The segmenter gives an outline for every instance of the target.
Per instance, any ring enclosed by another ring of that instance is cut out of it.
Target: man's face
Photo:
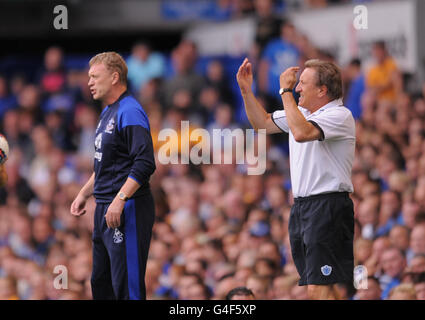
[[[393,227],[395,228],[391,229],[389,237],[392,244],[397,247],[401,249],[406,249],[409,245],[409,237],[408,232],[405,228],[401,227]]]
[[[383,49],[379,46],[375,45],[372,49],[372,54],[378,63],[382,63],[385,59],[385,50]]]
[[[404,257],[403,257],[399,251],[394,249],[391,249],[386,251],[382,254],[381,259],[382,267],[385,273],[393,278],[400,276],[406,264]]]
[[[189,300],[204,300],[208,299],[208,298],[205,293],[205,291],[202,285],[197,283],[196,283],[192,285],[187,289],[187,297],[185,297]]]
[[[421,256],[417,256],[417,257],[412,258],[410,262],[410,271],[416,273],[418,273],[425,272],[425,257]]]
[[[422,282],[415,285],[415,290],[417,295],[417,299],[420,300],[425,300],[425,282]]]
[[[178,284],[178,288],[179,296],[180,296],[184,299],[186,299],[188,295],[188,291],[191,286],[195,284],[196,284],[196,278],[191,276],[184,276],[179,280]]]
[[[376,281],[370,280],[369,279],[367,283],[368,285],[367,289],[359,289],[357,294],[360,301],[361,300],[380,300],[381,294],[381,290],[379,285]]]
[[[412,250],[415,254],[421,253],[425,253],[425,226],[419,225],[414,228],[411,234],[411,243],[410,243]]]
[[[300,94],[299,102],[298,104],[304,108],[310,110],[315,107],[317,107],[317,99],[319,98],[319,94],[322,88],[316,86],[317,80],[316,75],[316,71],[312,68],[307,68],[301,73],[300,80],[296,88],[296,92]]]
[[[113,73],[108,70],[103,63],[98,63],[91,66],[88,73],[89,79],[88,85],[91,93],[93,97],[93,99],[98,100],[103,100],[110,90],[112,86],[113,82]]]
[[[258,299],[266,299],[267,297],[267,290],[266,290],[261,282],[257,280],[253,279],[248,279],[247,282],[246,286],[251,290]]]

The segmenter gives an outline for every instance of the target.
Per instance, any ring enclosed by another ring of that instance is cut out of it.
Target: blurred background
[[[344,83],[344,102],[356,119],[357,146],[353,174],[356,230],[354,244],[355,264],[367,267],[368,289],[356,289],[352,283],[338,285],[345,299],[425,299],[425,43],[424,1],[346,0],[102,0],[33,1],[19,0],[0,0],[0,132],[7,137],[12,151],[6,165],[9,181],[0,191],[0,299],[90,299],[91,252],[94,200],[88,202],[88,213],[78,219],[69,214],[69,205],[93,171],[94,137],[101,106],[92,100],[87,85],[88,60],[96,53],[113,50],[122,54],[128,65],[129,88],[141,103],[149,117],[155,152],[159,149],[158,133],[164,128],[179,130],[181,120],[189,120],[191,128],[221,129],[250,128],[235,79],[236,70],[246,56],[254,67],[256,94],[269,113],[282,108],[278,93],[278,75],[288,67],[316,58],[334,61],[341,67]],[[307,300],[306,288],[297,286],[298,276],[291,257],[288,233],[288,221],[292,199],[289,170],[287,133],[267,137],[267,170],[263,175],[249,176],[245,164],[201,165],[186,164],[164,165],[159,162],[150,182],[156,205],[156,216],[146,275],[148,299],[223,299],[231,289],[242,286],[251,289],[257,299]],[[66,266],[68,273],[68,289],[54,289],[55,266]],[[55,29],[53,22],[58,15],[53,12],[56,5],[65,5],[68,14],[67,29]],[[222,151],[231,152],[232,145]]]

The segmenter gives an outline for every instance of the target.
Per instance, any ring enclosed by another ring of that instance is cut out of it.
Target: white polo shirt
[[[282,130],[289,133],[290,167],[292,190],[294,197],[304,197],[318,194],[334,192],[353,192],[353,187],[351,179],[352,164],[354,160],[355,146],[355,122],[350,110],[343,106],[342,99],[338,99],[330,102],[313,113],[299,106],[299,110],[301,111],[305,118],[321,130],[323,139],[300,143],[295,140],[289,128],[285,110],[275,111],[272,115],[272,119],[277,126]]]

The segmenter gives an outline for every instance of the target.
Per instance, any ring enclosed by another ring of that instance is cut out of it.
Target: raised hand
[[[290,67],[280,74],[280,87],[283,88],[288,88],[293,89],[296,83],[297,79],[296,75],[297,73],[300,69],[299,67]]]
[[[236,76],[238,84],[240,88],[242,94],[252,91],[253,78],[252,67],[251,63],[249,62],[248,58],[245,58],[238,71]]]

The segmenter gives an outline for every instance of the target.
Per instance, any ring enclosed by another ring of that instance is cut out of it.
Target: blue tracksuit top
[[[133,198],[138,197],[150,192],[149,185],[149,179],[155,170],[155,164],[152,140],[148,118],[144,110],[137,100],[127,92],[124,92],[116,102],[105,107],[101,113],[99,122],[96,131],[94,165],[95,178],[94,187],[94,194],[96,201],[100,203],[111,202],[129,177],[140,183],[140,187],[132,197]]]

